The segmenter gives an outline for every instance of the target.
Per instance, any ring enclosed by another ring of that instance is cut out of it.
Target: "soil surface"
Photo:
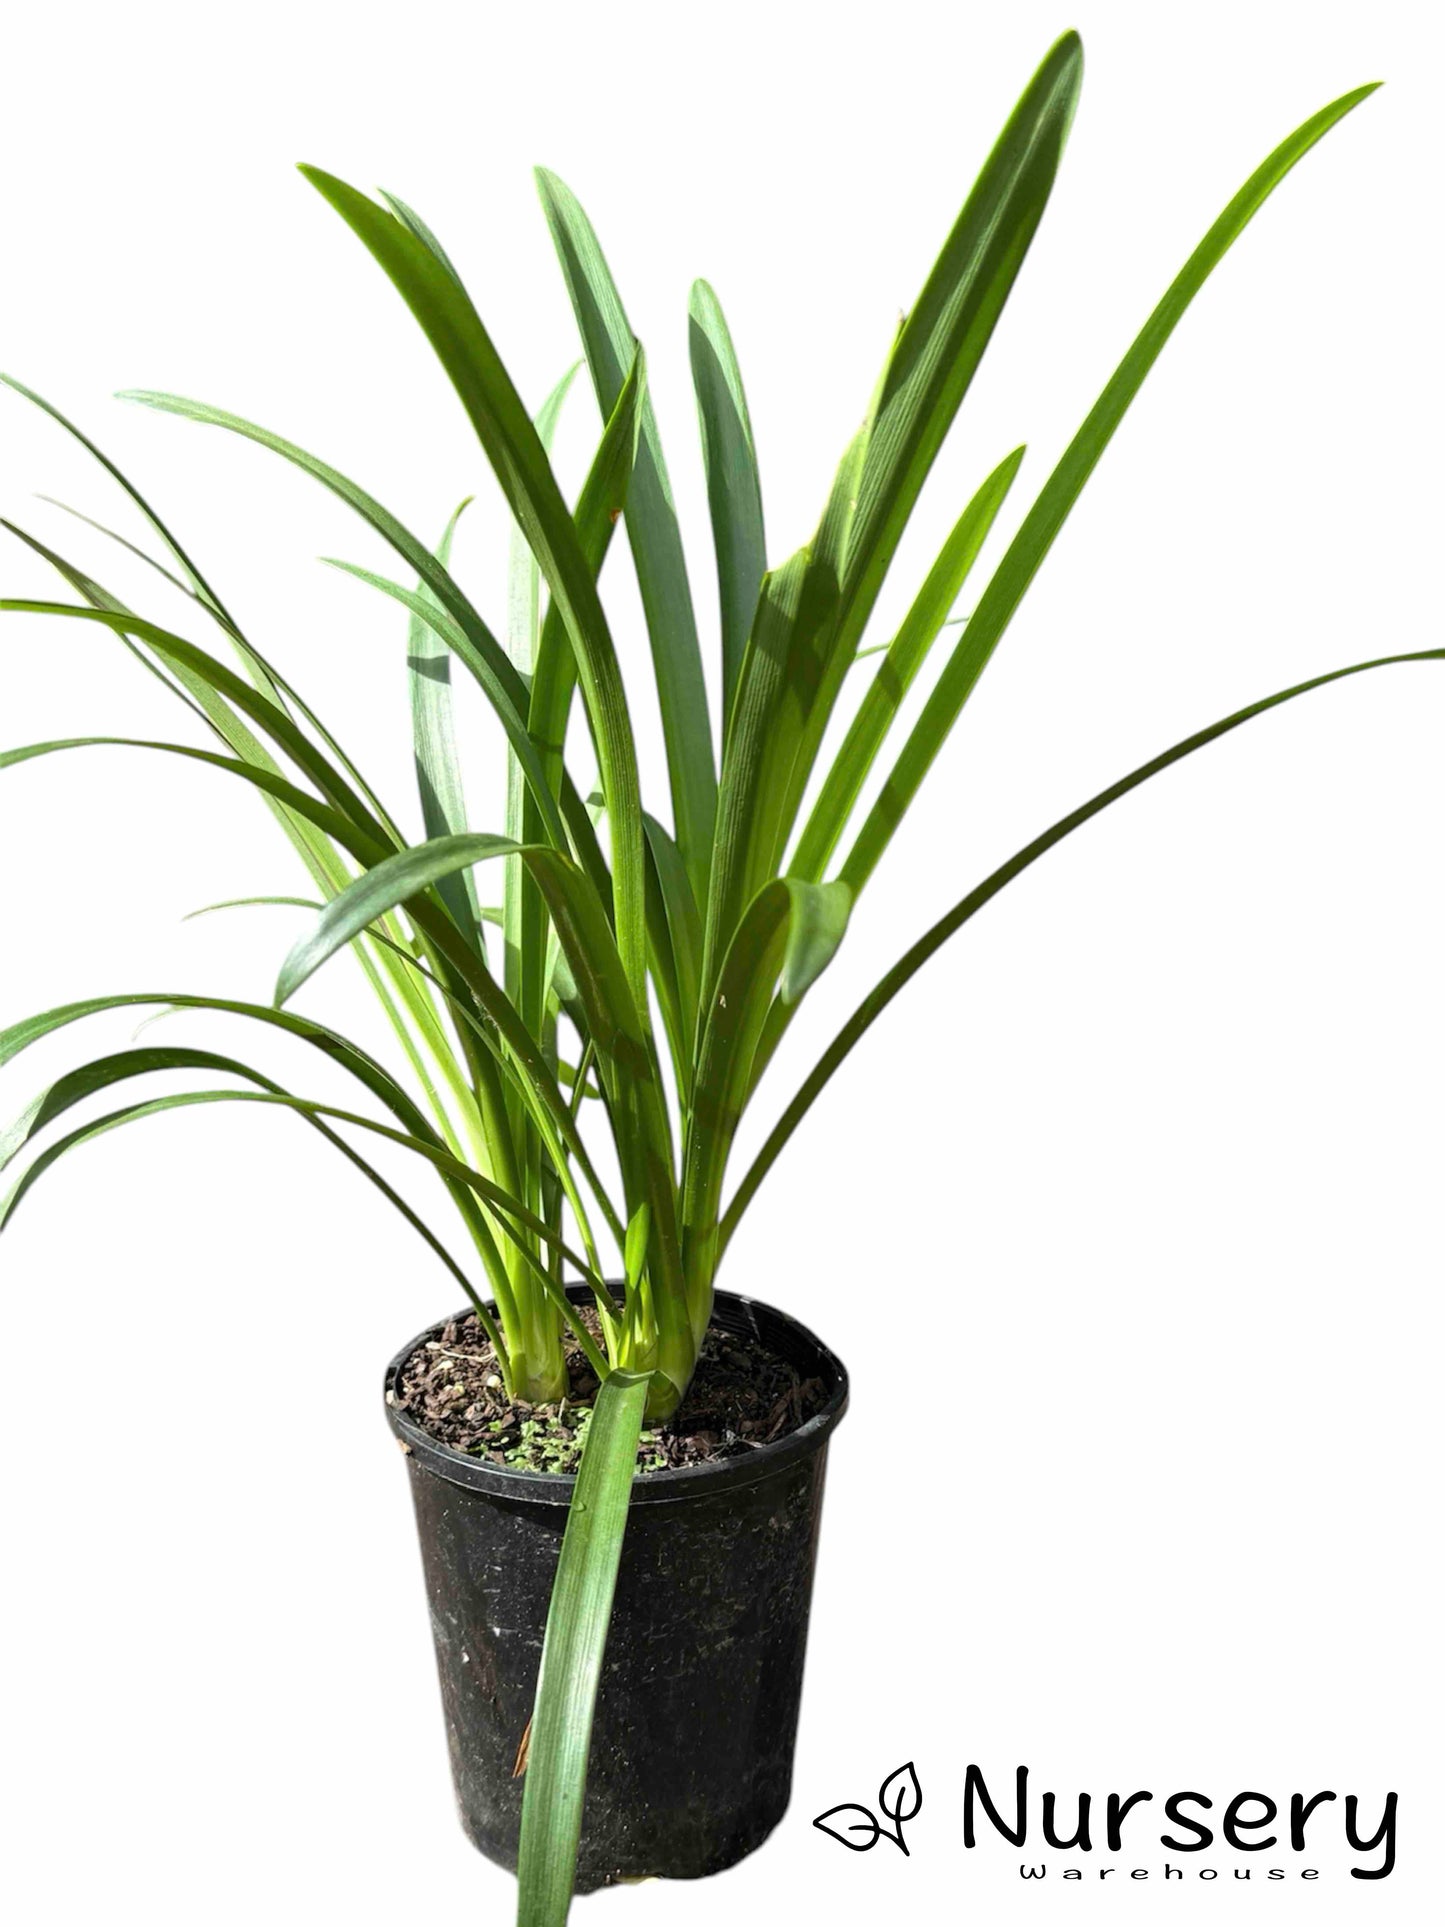
[[[574,1395],[556,1405],[529,1405],[507,1399],[493,1348],[472,1313],[451,1321],[408,1357],[389,1401],[438,1442],[457,1451],[519,1469],[568,1474],[576,1471],[598,1381],[579,1348],[569,1344],[567,1360]],[[693,1382],[679,1411],[666,1424],[642,1430],[637,1467],[642,1473],[722,1461],[742,1456],[796,1429],[826,1404],[827,1388],[822,1378],[803,1379],[790,1363],[749,1341],[713,1328],[705,1336]],[[595,1312],[583,1311],[583,1319],[596,1332]]]

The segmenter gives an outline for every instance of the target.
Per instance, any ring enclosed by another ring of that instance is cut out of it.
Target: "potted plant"
[[[975,887],[908,949],[842,1027],[725,1198],[735,1130],[792,1018],[838,950],[866,885],[1080,491],[1176,323],[1238,234],[1312,145],[1373,90],[1362,87],[1319,111],[1275,150],[1228,205],[1167,290],[962,616],[955,614],[1024,454],[1009,452],[978,485],[892,637],[872,642],[868,623],[903,530],[978,366],[1048,201],[1080,85],[1081,46],[1066,34],[1023,94],[895,342],[809,544],[768,567],[760,486],[741,374],[719,303],[705,283],[693,290],[690,335],[715,553],[721,641],[720,713],[710,712],[691,589],[640,350],[586,215],[559,180],[539,182],[605,428],[579,500],[567,506],[546,454],[568,379],[530,416],[441,243],[403,201],[379,203],[314,167],[303,170],[391,278],[449,374],[517,525],[508,637],[500,641],[449,568],[453,521],[433,552],[369,494],[315,456],[235,415],[167,395],[132,397],[267,445],[350,505],[395,554],[403,577],[340,564],[406,610],[422,840],[411,840],[316,713],[241,628],[176,536],[107,458],[47,402],[10,381],[91,451],[146,517],[167,559],[146,558],[185,591],[237,664],[137,612],[34,534],[8,527],[59,570],[75,600],[0,605],[117,636],[189,712],[194,740],[71,738],[8,750],[0,764],[114,742],[200,762],[257,790],[311,877],[307,914],[268,1003],[154,992],[99,996],[16,1023],[0,1035],[0,1063],[81,1017],[127,1007],[221,1012],[298,1039],[356,1080],[359,1109],[310,1100],[239,1059],[186,1045],[147,1043],[89,1062],[42,1090],[3,1140],[7,1164],[79,1103],[154,1072],[204,1073],[204,1087],[126,1102],[43,1143],[7,1194],[0,1222],[56,1158],[105,1131],[177,1107],[240,1101],[294,1113],[367,1175],[452,1275],[469,1306],[404,1346],[386,1375],[387,1408],[413,1482],[462,1816],[478,1845],[519,1870],[527,1927],[563,1919],[573,1890],[624,1877],[707,1873],[757,1846],[786,1806],[827,1441],[848,1396],[843,1365],[786,1315],[717,1289],[721,1262],[741,1216],[795,1129],[856,1042],[933,953],[1015,876],[1111,803],[1218,737],[1309,690],[1387,663],[1442,659],[1435,649],[1353,663],[1264,698],[1175,744],[1062,818]],[[630,700],[597,583],[618,527],[633,551],[665,740],[672,828],[643,807]],[[477,682],[509,743],[501,829],[471,828],[451,723],[453,665]],[[328,959],[351,948],[392,1024],[405,1075],[290,1003]],[[456,1214],[451,1243],[367,1159],[377,1137],[435,1170]],[[944,664],[896,752],[889,747],[905,696],[936,642]]]

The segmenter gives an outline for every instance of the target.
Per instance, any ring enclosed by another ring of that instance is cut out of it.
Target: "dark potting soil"
[[[521,1469],[566,1474],[576,1471],[598,1382],[583,1353],[573,1344],[566,1353],[573,1394],[559,1404],[529,1405],[507,1399],[493,1348],[472,1312],[453,1320],[409,1356],[390,1401],[438,1442],[455,1450]],[[789,1362],[754,1344],[712,1327],[704,1338],[694,1379],[678,1412],[667,1423],[642,1430],[637,1469],[645,1473],[741,1457],[797,1428],[827,1403],[823,1379],[803,1379]],[[596,1314],[584,1310],[583,1317],[596,1336]]]

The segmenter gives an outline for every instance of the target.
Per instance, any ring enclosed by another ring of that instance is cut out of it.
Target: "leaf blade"
[[[836,754],[789,866],[789,874],[817,882],[841,838],[860,790],[910,686],[940,633],[1006,498],[1024,454],[1022,446],[1011,453],[983,482],[957,521],[891,643]]]
[[[413,761],[425,832],[429,839],[466,832],[468,824],[453,715],[449,649],[432,625],[414,608],[409,611],[407,661],[413,740]],[[472,873],[468,870],[440,881],[439,890],[455,923],[484,955],[480,913]],[[473,499],[467,496],[450,517],[436,550],[438,564],[449,571],[453,539],[460,517]],[[425,582],[419,579],[416,593],[424,602],[429,595]]]
[[[416,317],[453,384],[519,526],[527,537],[564,619],[573,644],[608,801],[613,840],[613,878],[619,947],[636,997],[645,1004],[646,951],[644,862],[636,754],[616,653],[592,575],[578,542],[575,528],[533,424],[477,312],[454,277],[400,220],[346,183],[318,168],[303,166],[302,173],[365,244]]]
[[[666,747],[675,831],[698,900],[704,902],[716,804],[716,761],[696,624],[678,521],[651,402],[644,400],[636,467],[625,518],[645,613]],[[548,169],[537,169],[538,190],[572,304],[603,417],[611,415],[634,349],[634,335],[593,226],[569,188]]]
[[[1254,718],[1300,696],[1342,680],[1383,667],[1445,659],[1445,648],[1382,657],[1328,672],[1257,701],[1185,739],[1099,793],[1028,844],[960,900],[917,941],[863,999],[801,1085],[740,1182],[723,1217],[720,1244],[724,1250],[749,1203],[778,1156],[826,1084],[886,1008],[930,957],[1009,882],[1085,822],[1156,774]]]
[[[858,891],[869,878],[1071,509],[1170,335],[1220,260],[1278,186],[1321,138],[1376,89],[1372,85],[1350,91],[1309,118],[1270,154],[1223,210],[1156,306],[1053,471],[995,571],[878,798],[859,831],[840,874]]]
[[[733,342],[720,304],[708,282],[695,281],[689,303],[689,347],[702,441],[717,570],[722,642],[724,733],[766,566],[766,542],[759,471],[750,416]]]
[[[518,1927],[564,1927],[572,1896],[594,1710],[623,1545],[648,1383],[648,1375],[612,1372],[599,1388],[565,1529],[544,1639],[523,1800],[519,1866]]]
[[[487,833],[470,832],[440,837],[398,852],[371,868],[343,893],[324,906],[311,928],[298,937],[281,968],[275,990],[275,1006],[284,1007],[313,973],[384,914],[481,861],[517,853],[520,848],[512,839]]]

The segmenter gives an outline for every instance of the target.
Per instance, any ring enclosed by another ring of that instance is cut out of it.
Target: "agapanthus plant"
[[[500,637],[450,567],[452,522],[433,549],[357,483],[277,434],[208,405],[154,393],[129,398],[252,439],[297,466],[353,508],[392,554],[391,572],[341,564],[405,611],[422,841],[413,841],[282,671],[240,627],[176,535],[107,458],[47,402],[11,381],[90,450],[143,514],[167,555],[153,564],[183,589],[230,659],[140,614],[35,535],[13,530],[61,572],[74,602],[7,601],[5,608],[113,632],[187,714],[191,737],[131,745],[207,765],[257,790],[310,876],[312,914],[281,966],[273,1004],[161,992],[94,997],[15,1025],[0,1037],[0,1061],[80,1017],[129,1005],[219,1011],[291,1034],[354,1077],[359,1109],[297,1095],[239,1058],[155,1041],[92,1061],[44,1090],[5,1140],[6,1161],[80,1101],[159,1070],[205,1073],[205,1087],[137,1101],[81,1124],[38,1153],[8,1197],[3,1216],[56,1158],[103,1132],[179,1106],[244,1101],[298,1114],[370,1177],[454,1276],[490,1337],[511,1395],[535,1403],[565,1394],[568,1333],[603,1383],[583,1472],[589,1516],[569,1534],[532,1752],[524,1889],[539,1921],[566,1904],[590,1696],[563,1701],[559,1681],[595,1678],[639,1424],[669,1415],[687,1392],[730,1237],[783,1147],[855,1043],[927,959],[1016,874],[1114,800],[1255,714],[1377,663],[1358,663],[1265,698],[1172,747],[1043,832],[921,935],[847,1020],[726,1196],[736,1129],[792,1019],[838,951],[875,870],[1084,484],[1177,322],[1236,237],[1305,152],[1372,90],[1361,87],[1318,112],[1276,149],[1227,206],[1162,298],[983,580],[970,582],[1020,470],[1021,448],[992,461],[891,636],[869,626],[904,529],[979,366],[1047,204],[1079,89],[1082,51],[1072,34],[1054,47],[1008,122],[889,352],[810,541],[791,557],[768,558],[758,466],[741,371],[717,296],[695,286],[688,320],[715,559],[721,705],[710,708],[694,595],[640,348],[588,217],[558,178],[541,172],[539,186],[604,427],[577,501],[566,501],[547,454],[566,381],[532,414],[517,391],[452,259],[418,215],[392,195],[379,202],[315,167],[302,170],[391,279],[450,377],[516,525],[510,617]],[[598,581],[619,532],[632,550],[666,751],[668,801],[644,803],[633,724],[641,658],[629,651],[630,693]],[[346,947],[356,955],[401,1045],[407,1076],[290,1004],[315,971]],[[465,801],[451,708],[453,675],[474,679],[507,737],[505,790],[477,829]],[[377,1135],[433,1168],[453,1205],[459,1253],[364,1155]],[[900,719],[911,687],[936,647],[945,660],[905,730]],[[35,743],[0,758],[9,764],[114,738]],[[566,1288],[588,1286],[597,1318],[584,1321]]]

